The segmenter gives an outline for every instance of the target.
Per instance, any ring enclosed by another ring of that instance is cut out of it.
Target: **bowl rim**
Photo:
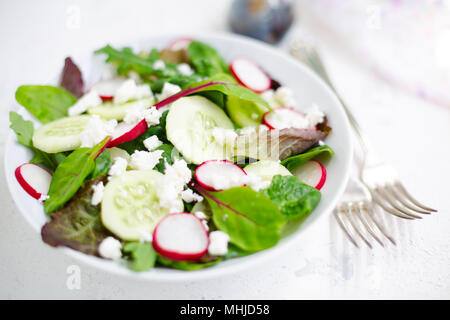
[[[192,271],[187,271],[162,268],[153,269],[146,272],[138,273],[122,267],[115,262],[90,256],[66,247],[54,248],[62,251],[69,256],[94,269],[104,270],[113,274],[132,279],[169,283],[184,281],[196,281],[222,277],[242,271],[269,259],[291,248],[300,235],[305,234],[306,230],[292,234],[289,238],[283,240],[282,244],[278,243],[274,247],[257,252],[249,256],[233,259],[243,259],[243,261],[220,269],[213,267]],[[313,219],[306,219],[303,224],[308,223],[309,228],[326,218],[336,205],[345,188],[350,175],[350,170],[353,157],[353,146],[351,140],[350,124],[340,101],[332,90],[315,72],[305,65],[278,48],[271,47],[267,44],[258,40],[239,35],[221,32],[187,32],[185,33],[166,33],[136,38],[120,41],[113,41],[114,45],[125,46],[131,42],[139,43],[142,41],[160,38],[169,40],[179,37],[202,38],[212,38],[216,40],[222,40],[231,41],[245,45],[251,44],[268,53],[279,57],[300,68],[320,86],[322,90],[329,95],[344,122],[343,126],[347,144],[348,154],[340,154],[344,159],[344,176],[339,186],[322,213]],[[10,128],[5,144],[4,167],[8,189],[16,205],[29,224],[40,234],[40,229],[28,215],[24,214],[27,210],[17,194],[13,192],[13,177],[7,172],[9,159],[10,146],[15,143],[15,134]]]

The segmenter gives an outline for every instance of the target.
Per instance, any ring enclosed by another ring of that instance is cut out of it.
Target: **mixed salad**
[[[331,130],[325,115],[317,106],[297,106],[293,91],[270,77],[268,73],[249,59],[237,57],[228,64],[215,49],[205,43],[191,39],[178,39],[164,49],[138,53],[127,47],[120,49],[107,46],[94,52],[107,59],[100,80],[86,89],[80,69],[67,57],[58,86],[36,85],[21,85],[16,92],[16,100],[41,124],[35,128],[33,121],[25,120],[22,113],[10,112],[10,122],[19,143],[30,149],[34,155],[30,161],[18,167],[15,172],[17,180],[27,193],[42,203],[48,219],[41,232],[43,241],[52,246],[64,246],[91,255],[125,264],[135,271],[145,271],[157,266],[188,270],[194,270],[214,265],[221,261],[267,249],[277,244],[287,223],[305,218],[319,203],[327,169],[318,161],[313,159],[320,155],[330,156],[334,153],[323,141]]]

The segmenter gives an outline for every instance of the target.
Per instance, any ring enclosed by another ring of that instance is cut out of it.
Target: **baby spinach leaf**
[[[160,173],[164,173],[165,169],[165,162],[166,162],[171,165],[173,164],[173,152],[174,146],[171,144],[164,144],[154,150],[163,150],[162,157],[159,162],[155,167],[154,169],[160,172]]]
[[[66,156],[62,153],[48,154],[38,149],[33,147],[32,141],[32,137],[34,132],[34,127],[32,121],[24,120],[22,116],[15,112],[10,112],[10,128],[16,133],[17,137],[19,143],[33,150],[34,155],[30,162],[36,164],[41,164],[48,168],[49,170],[54,171],[59,164]]]
[[[228,73],[228,65],[215,49],[204,43],[197,41],[192,41],[189,45],[187,49],[189,59],[192,64],[195,68],[198,73],[204,76],[211,76],[217,73],[221,72]]]
[[[95,161],[95,167],[91,175],[91,179],[94,179],[98,177],[98,176],[105,175],[107,174],[112,164],[111,156],[110,153],[109,149],[105,149],[97,158]]]
[[[293,176],[287,176],[275,175],[269,188],[260,191],[260,192],[270,198],[278,207],[281,213],[289,220],[305,216],[310,213],[317,205],[320,201],[321,197],[321,192],[312,187],[301,182],[300,180]]]
[[[217,228],[227,233],[230,237],[230,242],[240,248],[246,251],[259,251],[274,246],[280,238],[281,233],[285,220],[275,204],[267,197],[263,194],[255,191],[248,187],[236,187],[224,191],[214,192],[205,189],[197,184],[192,187],[205,198],[210,206],[213,213],[213,221]]]
[[[46,213],[48,214],[62,207],[75,194],[95,168],[95,160],[101,152],[106,144],[111,138],[107,137],[101,142],[92,148],[80,148],[74,151],[62,161],[60,165],[56,169],[53,176],[48,193],[49,197],[45,202],[44,207]]]
[[[145,271],[150,269],[154,267],[156,261],[157,255],[150,243],[138,242],[129,242],[124,245],[122,250],[128,260],[128,265],[131,270],[138,272]]]
[[[65,246],[90,255],[98,255],[98,246],[102,240],[112,234],[103,226],[100,216],[100,206],[95,206],[91,205],[91,200],[93,193],[92,186],[100,182],[105,180],[105,175],[93,180],[88,181],[65,206],[65,207],[51,214],[51,221],[45,224],[41,231],[41,235],[44,242],[54,247],[61,246]]]
[[[81,72],[77,65],[73,61],[70,57],[66,57],[64,67],[61,75],[60,82],[60,86],[68,91],[78,98],[83,95],[83,88],[84,84]]]
[[[285,166],[288,170],[293,171],[300,167],[301,166],[308,161],[312,159],[321,154],[328,154],[329,156],[333,156],[334,152],[330,147],[326,145],[321,145],[323,146],[317,146],[312,148],[308,150],[303,153],[293,156],[287,158],[282,161],[281,160],[281,164]]]
[[[191,271],[193,270],[197,270],[213,266],[219,262],[223,260],[222,256],[217,258],[209,257],[202,258],[197,261],[176,261],[168,259],[159,255],[157,256],[157,262],[163,266],[181,270]]]
[[[19,87],[16,92],[15,95],[17,102],[23,106],[34,116],[43,123],[47,123],[58,119],[67,116],[67,109],[76,102],[76,98],[70,93],[64,89],[59,87],[36,85],[25,85]]]

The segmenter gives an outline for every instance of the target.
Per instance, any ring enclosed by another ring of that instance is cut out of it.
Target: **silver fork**
[[[362,182],[355,178],[351,177],[348,183],[340,202],[334,210],[334,215],[339,225],[349,239],[355,246],[359,248],[358,242],[355,238],[360,238],[368,247],[372,248],[371,239],[375,239],[382,247],[386,246],[379,236],[383,236],[396,246],[396,242],[386,229],[384,225],[375,214],[375,210],[370,192]]]
[[[290,52],[293,56],[311,67],[330,87],[335,93],[342,105],[358,140],[362,152],[359,168],[359,177],[370,193],[372,199],[383,209],[387,212],[401,218],[408,219],[422,219],[418,214],[428,214],[438,211],[425,205],[417,201],[406,189],[400,181],[394,168],[383,161],[377,156],[368,139],[353,115],[335,89],[330,80],[320,57],[318,53],[312,45],[306,41],[301,39],[293,42],[290,47]]]

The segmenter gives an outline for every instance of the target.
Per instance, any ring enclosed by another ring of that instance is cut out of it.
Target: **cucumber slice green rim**
[[[152,234],[154,228],[161,219],[170,213],[169,210],[160,206],[156,191],[159,179],[163,174],[153,170],[132,170],[115,177],[106,185],[101,206],[101,217],[103,225],[110,231],[121,239],[129,241],[139,241],[145,234]],[[179,204],[179,212],[183,211],[183,203],[180,197]]]
[[[38,128],[34,133],[32,140],[33,146],[47,153],[54,153],[68,151],[76,149],[81,145],[80,134],[84,129],[91,117],[87,115],[82,115],[80,116],[66,117],[46,124]]]

